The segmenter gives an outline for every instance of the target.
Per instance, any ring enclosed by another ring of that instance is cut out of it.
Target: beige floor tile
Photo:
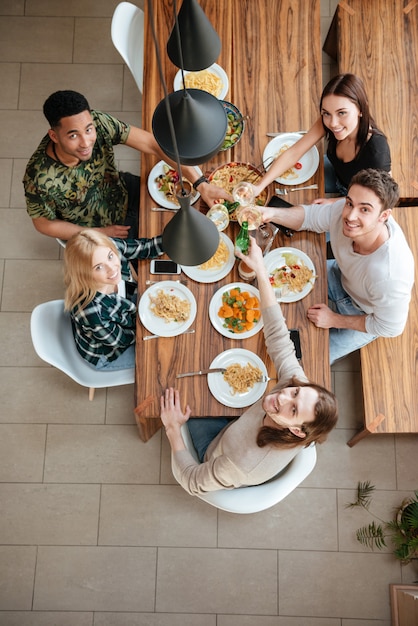
[[[4,260],[0,260],[0,308],[1,310],[2,293],[3,279],[4,275],[4,271],[5,261]],[[1,380],[0,383],[1,385]]]
[[[27,7],[26,11],[28,15],[55,16],[75,15],[80,16],[111,16],[115,7],[115,0],[100,0],[99,4],[96,0],[72,0],[70,3],[66,2],[56,2],[56,0],[26,0]],[[139,4],[136,0],[134,4]]]
[[[112,611],[154,611],[154,603],[156,563],[156,550],[152,548],[76,547],[39,547],[38,554],[33,605],[35,610],[70,610],[87,611],[91,610]]]
[[[59,256],[59,246],[54,238],[44,236],[36,232],[30,219],[27,214],[25,209],[0,209],[0,218],[2,225],[0,232],[0,246],[2,257],[6,259],[32,259],[32,261],[43,259],[58,260]],[[16,232],[19,232],[19,237],[16,241]],[[39,282],[38,276],[35,283]]]
[[[346,442],[354,435],[355,431],[340,429],[334,429],[326,442],[317,447],[318,461],[313,471],[304,482],[304,487],[315,487],[356,488],[358,481],[370,480],[379,489],[396,489],[395,456],[394,440],[393,436],[383,436],[378,439],[371,437],[365,439],[350,449]]]
[[[143,484],[158,483],[159,469],[159,449],[158,440],[150,440],[145,444],[138,439],[136,426],[67,426],[51,425],[48,430],[47,447],[45,457],[45,482],[82,483],[108,483]]]
[[[10,207],[24,208],[26,214],[26,203],[23,184],[22,182],[29,156],[36,149],[36,142],[34,144],[30,154],[28,154],[28,158],[20,159],[14,158],[13,161],[12,184],[10,195]],[[31,226],[35,234],[36,233],[35,229]],[[30,220],[29,216],[26,215],[27,219]],[[43,125],[42,128],[45,130]],[[32,226],[31,221],[29,222]]]
[[[135,424],[134,410],[135,404],[134,389],[134,385],[122,385],[124,386],[108,388],[107,395],[105,423],[110,424],[125,424],[130,425]]]
[[[257,615],[274,614],[277,609],[277,552],[261,550],[193,549],[160,548],[158,555],[158,573],[156,603],[156,612],[178,612],[183,611],[201,613],[231,613],[247,615],[253,614]]]
[[[19,312],[0,312],[0,366],[16,367],[23,366],[33,366],[41,364],[32,347],[30,337],[30,314]]]
[[[339,414],[337,428],[361,429],[364,424],[364,414],[363,395],[361,381],[361,373],[354,371],[336,371],[333,373],[334,379],[334,385],[333,389],[338,399]]]
[[[74,47],[73,63],[113,63],[120,64],[120,56],[113,44],[110,37],[111,27],[111,18],[104,18],[100,17],[94,18],[77,18],[75,20]],[[96,37],[90,37],[93,30]],[[97,39],[102,43],[99,47],[97,44]]]
[[[393,625],[390,619],[374,620],[373,619],[369,620],[364,620],[362,618],[358,619],[353,619],[355,620],[347,619],[349,620],[341,619],[341,626],[393,626]]]
[[[8,207],[10,200],[10,194],[13,160],[4,158],[0,160],[0,207]],[[1,247],[2,253],[3,257],[3,247]],[[0,66],[1,69],[1,63]]]
[[[35,150],[41,139],[47,130],[47,125],[45,119],[40,111],[24,111],[6,110],[2,112],[2,123],[5,128],[19,128],[19,133],[0,133],[0,158],[8,158],[13,155],[13,158],[29,160],[30,157]]]
[[[0,612],[0,626],[93,626],[93,613],[67,612],[38,612],[32,611],[28,612],[16,611],[14,612]]]
[[[26,311],[31,312],[41,302],[64,298],[63,263],[59,260],[52,261],[17,260],[6,260],[5,273],[3,288],[2,311]]]
[[[25,0],[2,0],[0,7],[0,15],[23,15],[25,8]]]
[[[338,550],[336,504],[336,494],[334,489],[310,489],[298,488],[279,504],[263,512],[252,515],[236,515],[219,512],[219,547],[273,549],[318,550]],[[310,524],[305,524],[308,517]]]
[[[300,616],[335,617],[371,619],[390,619],[390,610],[388,592],[388,584],[398,578],[400,566],[387,555],[379,554],[372,555],[329,552],[314,552],[280,551],[279,556],[279,614]],[[303,580],[303,593],[294,593],[299,587]]]
[[[160,482],[163,484],[178,484],[174,477],[172,473],[171,464],[171,452],[169,444],[165,433],[161,433],[162,440],[161,455],[161,469]],[[206,506],[210,509],[210,504]],[[188,497],[192,498],[195,496],[190,496]]]
[[[122,97],[123,65],[105,65],[103,59],[101,63],[89,64],[30,63],[22,65],[21,83],[19,105],[19,109],[41,110],[46,99],[49,95],[58,90],[69,89],[80,92],[85,95],[91,107],[106,111],[110,109],[117,109],[121,107]],[[39,142],[42,136],[42,132],[40,128]],[[111,84],[113,89],[108,89]]]
[[[412,491],[418,489],[418,456],[417,452],[418,448],[418,435],[409,434],[411,435],[399,435],[395,436],[396,456],[397,482],[398,489],[408,490]],[[379,441],[380,437],[376,440]]]
[[[370,553],[370,548],[359,543],[356,538],[356,531],[364,526],[368,526],[372,523],[379,524],[382,520],[390,522],[393,518],[393,513],[401,504],[404,498],[412,494],[409,492],[376,490],[373,494],[369,512],[359,507],[351,508],[347,508],[346,505],[356,500],[356,491],[344,490],[338,490],[338,525],[339,547],[340,551],[361,552]],[[392,554],[393,550],[393,545],[389,536],[386,540],[387,547],[382,548],[382,552]],[[376,548],[373,552],[379,552]]]
[[[217,626],[340,626],[340,619],[328,618],[314,618],[304,617],[300,618],[296,617],[258,616],[253,616],[219,615],[218,617]]]
[[[72,62],[72,53],[74,30],[74,22],[73,18],[37,17],[29,17],[3,17],[0,23],[0,59],[4,62],[52,62],[63,63]]]
[[[179,486],[157,486],[103,485],[102,490],[99,533],[99,545],[183,546],[216,547],[217,539],[217,513],[215,507],[208,510],[207,505],[197,498],[190,499],[187,493]],[[175,524],[170,523],[173,519],[177,520]]]
[[[19,87],[20,64],[16,63],[0,63],[0,79],[2,87],[0,95],[0,109],[16,109],[18,105]]]
[[[41,482],[43,478],[44,450],[45,450],[46,427],[42,425],[0,424],[0,482],[10,482],[14,483],[25,482]]]
[[[2,514],[0,518],[0,535],[3,544],[10,544],[53,545],[57,544],[74,545],[97,545],[97,539],[100,490],[100,485],[86,485],[0,484],[0,501],[7,504],[2,506]]]
[[[36,558],[36,546],[0,546],[0,606],[2,610],[31,610]]]
[[[126,613],[104,613],[96,612],[94,626],[216,626],[216,615],[201,615],[195,614],[191,615],[183,614],[175,614],[171,613],[165,614]]]
[[[89,402],[87,388],[81,386],[60,371],[40,361],[44,365],[39,367],[13,368],[5,368],[0,379],[0,395],[2,399],[0,406],[0,422],[7,423],[20,423],[43,424],[47,423],[66,424],[103,424],[106,401],[106,390],[96,390],[94,400]]]

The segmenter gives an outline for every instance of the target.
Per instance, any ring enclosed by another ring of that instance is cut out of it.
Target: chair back
[[[200,499],[217,508],[225,511],[240,514],[249,514],[262,511],[275,505],[287,496],[310,474],[315,466],[317,457],[316,447],[314,443],[307,447],[300,449],[290,463],[276,476],[269,481],[260,485],[236,488],[230,490],[224,489],[197,495]],[[183,439],[187,448],[195,460],[199,461],[186,423],[181,428]]]
[[[90,388],[102,388],[134,383],[134,368],[110,371],[96,370],[89,366],[78,352],[74,340],[70,316],[64,309],[64,301],[60,299],[43,303],[35,307],[31,316],[30,326],[32,342],[37,355],[44,361],[62,371],[80,385]]]
[[[142,94],[143,78],[144,48],[144,12],[139,8],[129,2],[121,2],[116,8],[112,17],[111,30],[111,36],[113,44],[120,54],[131,72],[136,82],[138,89]]]

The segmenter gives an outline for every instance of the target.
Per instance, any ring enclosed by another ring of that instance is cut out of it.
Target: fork
[[[147,285],[157,284],[164,281],[156,280],[146,280],[145,283]],[[175,280],[170,282],[181,283],[187,286],[188,282],[187,280],[182,280],[178,279],[180,280]]]
[[[305,186],[292,188],[288,189],[284,188],[277,188],[275,189],[275,193],[279,195],[286,195],[290,192],[296,192],[294,191],[313,189],[318,189],[318,185],[317,184],[313,184],[311,185]]]
[[[157,212],[161,211],[176,212],[179,210],[179,206],[178,208],[169,208],[157,207],[153,207],[152,206],[151,211]]]
[[[157,334],[152,334],[154,335],[148,335],[143,337],[143,339],[144,341],[156,338],[158,338],[163,337]],[[183,332],[178,335],[173,335],[176,337],[185,334],[191,334],[195,333],[195,329],[190,329]]]

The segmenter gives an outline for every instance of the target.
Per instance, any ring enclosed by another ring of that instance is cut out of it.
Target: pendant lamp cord
[[[148,9],[153,38],[160,78],[163,87],[166,110],[170,133],[173,145],[173,149],[175,154],[175,158],[178,170],[179,180],[181,187],[181,192],[183,196],[188,195],[184,187],[180,160],[174,125],[169,102],[167,86],[164,77],[159,47],[156,34],[154,20],[154,16],[152,4],[152,0],[148,0]],[[174,8],[176,29],[177,39],[181,61],[181,65],[183,65],[181,46],[180,34],[178,25],[176,5],[176,0],[174,0]],[[183,85],[184,83],[184,75],[183,77]],[[181,69],[183,74],[183,67]]]

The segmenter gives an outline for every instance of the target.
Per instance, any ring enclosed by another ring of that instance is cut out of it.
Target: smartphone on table
[[[153,259],[151,261],[150,270],[151,274],[165,274],[169,275],[174,274],[181,274],[181,268],[178,264],[171,260],[163,259]]]
[[[295,346],[296,356],[299,361],[302,357],[301,346],[300,339],[299,330],[295,329],[290,329],[290,337],[292,340]]]

